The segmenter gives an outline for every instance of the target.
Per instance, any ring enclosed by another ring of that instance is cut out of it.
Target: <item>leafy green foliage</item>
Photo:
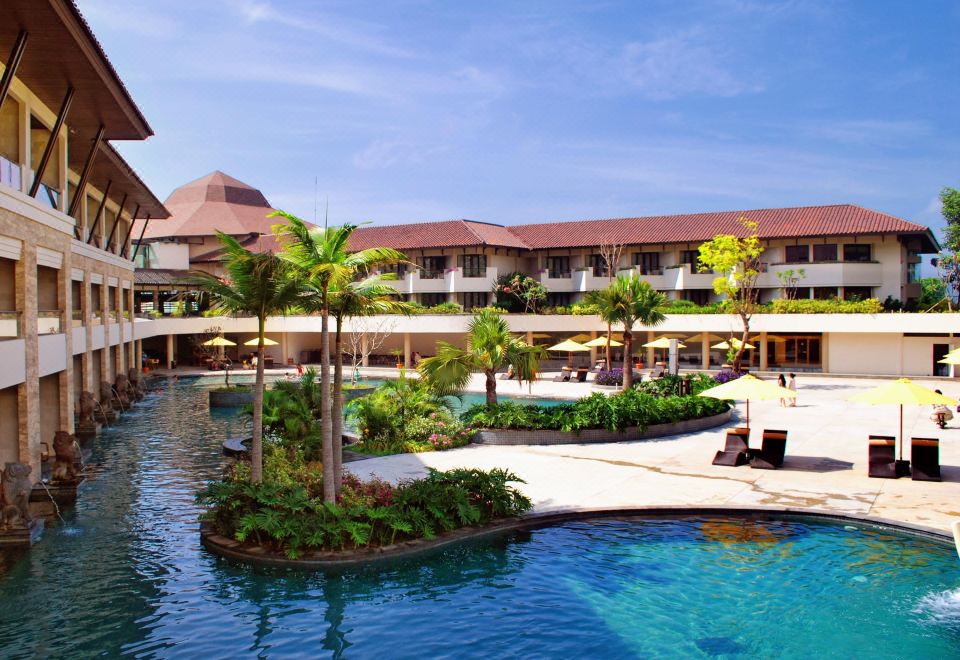
[[[320,389],[317,379],[317,370],[308,367],[299,378],[291,380],[279,380],[274,383],[271,389],[264,392],[263,407],[263,426],[265,431],[278,438],[285,449],[303,451],[309,460],[320,460],[321,450],[320,416],[321,412]],[[252,414],[252,406],[247,405],[245,411]]]
[[[547,290],[545,286],[533,277],[520,272],[512,272],[498,277],[493,288],[497,303],[497,306],[508,312],[514,312],[535,313],[547,298]]]
[[[612,396],[596,393],[572,403],[549,407],[503,402],[491,408],[480,405],[471,406],[462,416],[463,421],[476,428],[577,431],[602,428],[612,431],[620,431],[628,427],[645,428],[650,425],[676,422],[715,415],[729,409],[728,403],[694,394],[714,384],[708,375],[693,382],[692,395],[674,396],[679,387],[678,380],[661,379],[654,385],[627,390]]]
[[[336,503],[323,502],[322,474],[307,464],[286,460],[284,451],[270,451],[263,483],[253,484],[247,478],[245,465],[239,464],[224,479],[210,483],[197,496],[197,503],[208,508],[203,518],[212,522],[220,533],[242,542],[254,543],[296,558],[306,551],[333,551],[385,546],[415,538],[433,538],[447,531],[521,514],[531,507],[531,501],[510,484],[524,482],[506,470],[457,469],[445,472],[431,470],[426,478],[401,483],[396,487],[379,480],[361,482],[349,475],[344,478],[341,494]]]
[[[800,299],[775,299],[769,304],[769,308],[772,313],[781,314],[876,314],[884,311],[883,305],[876,297],[864,300],[848,300],[844,301],[836,300]]]

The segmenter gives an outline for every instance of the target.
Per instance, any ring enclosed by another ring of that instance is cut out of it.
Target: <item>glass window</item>
[[[845,244],[843,251],[844,261],[863,262],[871,261],[871,244]]]
[[[813,287],[814,299],[824,300],[837,299],[838,295],[838,289],[835,287]]]
[[[838,250],[837,249],[837,244],[815,244],[813,247],[813,260],[816,262],[833,262],[837,261]]]
[[[386,274],[394,274],[399,279],[405,278],[408,268],[408,264],[405,262],[399,262],[401,263],[385,264],[379,267],[381,273]]]
[[[680,264],[687,264],[691,265],[691,270],[695,272],[698,268],[699,260],[699,250],[683,250],[680,254]]]
[[[467,254],[458,256],[458,264],[462,271],[462,276],[469,278],[480,278],[486,276],[486,255]]]
[[[551,292],[547,294],[546,305],[551,307],[564,306],[569,306],[572,302],[572,293],[564,292],[557,293]]]
[[[487,306],[488,302],[488,294],[483,292],[468,292],[461,294],[461,303],[464,309],[468,311],[473,309]]]
[[[865,300],[872,297],[872,287],[846,286],[848,287],[844,287],[844,300]]]
[[[418,266],[421,270],[420,275],[420,279],[439,279],[443,278],[445,267],[446,269],[446,257],[442,256],[425,256],[417,259]]]
[[[633,265],[637,266],[641,275],[658,275],[663,274],[660,265],[660,253],[654,252],[641,252],[633,254]]]
[[[810,259],[810,251],[808,245],[794,245],[785,247],[785,261],[788,263],[807,263]]]
[[[589,256],[589,266],[592,270],[594,276],[607,276],[608,272],[607,263],[601,254],[594,254]]]
[[[445,293],[420,293],[420,304],[427,307],[435,306],[446,302],[447,298]]]
[[[707,289],[694,289],[683,291],[683,299],[690,301],[697,305],[706,305],[710,303],[711,290]]]
[[[550,278],[567,278],[571,277],[570,256],[551,256],[546,258],[546,267]]]

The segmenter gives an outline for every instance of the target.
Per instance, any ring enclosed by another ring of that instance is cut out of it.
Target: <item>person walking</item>
[[[790,373],[789,378],[787,382],[787,388],[795,392],[797,391],[796,377],[794,373]],[[796,407],[797,398],[793,397],[789,403],[789,407]]]
[[[786,381],[785,376],[781,373],[778,377],[777,382],[778,386],[782,388],[786,388]],[[781,407],[787,407],[789,402],[787,397],[781,397],[779,401]]]

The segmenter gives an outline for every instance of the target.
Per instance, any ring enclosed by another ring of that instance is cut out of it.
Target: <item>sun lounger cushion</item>
[[[762,446],[760,450],[749,450],[751,468],[762,469],[775,469],[781,467],[783,463],[785,455],[785,448],[787,437],[787,431],[781,430],[764,430],[762,437]]]
[[[941,473],[939,459],[939,439],[925,438],[911,438],[911,452],[912,480],[935,481],[941,481]]]
[[[897,478],[895,452],[896,439],[891,436],[871,436],[869,437],[868,460],[868,476],[878,478]]]

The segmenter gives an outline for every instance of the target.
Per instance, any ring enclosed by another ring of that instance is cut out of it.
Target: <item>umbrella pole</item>
[[[750,427],[749,422],[749,399],[746,399],[746,426],[749,430]]]
[[[904,405],[900,404],[900,460],[903,461],[903,406]]]

